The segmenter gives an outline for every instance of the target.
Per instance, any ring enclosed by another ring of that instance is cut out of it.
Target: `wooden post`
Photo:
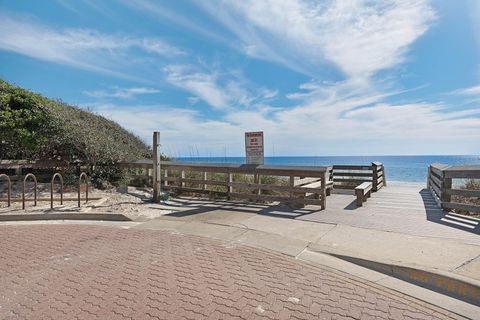
[[[431,190],[430,189],[430,182],[431,170],[431,166],[428,167],[427,176],[427,189]]]
[[[168,178],[168,169],[164,169],[164,177],[167,178]],[[164,182],[164,186],[168,186],[168,182],[165,178]]]
[[[230,199],[230,193],[234,192],[233,191],[233,186],[231,186],[231,184],[233,181],[233,174],[229,172],[228,171],[227,182],[228,182],[227,189],[228,199]]]
[[[185,171],[183,170],[181,170],[181,180],[182,178],[180,187],[183,188],[185,187],[185,181],[184,183],[185,175]]]
[[[372,175],[373,173],[372,180],[372,188],[375,193],[378,189],[377,190],[378,184],[378,164],[375,162],[373,162],[371,163],[372,167]]]
[[[385,167],[382,163],[383,182],[383,187],[387,187],[386,172]]]
[[[441,195],[442,207],[444,202],[451,202],[451,195],[449,194],[447,194],[447,190],[452,188],[452,178],[446,178],[445,176],[445,172],[442,171],[443,174],[442,179],[443,180],[442,183]]]
[[[153,132],[153,143],[152,147],[153,155],[153,186],[154,190],[153,193],[153,202],[158,203],[160,202],[161,182],[161,178],[160,155],[160,132]]]
[[[260,185],[258,184],[262,184],[261,183],[260,175],[259,174],[255,174],[254,177],[255,184]],[[257,195],[261,195],[261,190],[259,186],[256,190]]]
[[[322,210],[326,209],[326,184],[328,172],[328,170],[322,175],[321,180],[321,206]]]
[[[208,179],[207,172],[203,172],[203,182],[204,180],[203,189],[204,191],[207,190],[207,184],[204,182]]]
[[[294,176],[290,176],[289,183],[290,188],[293,188],[294,187],[295,179],[294,179],[295,177]],[[289,193],[290,200],[291,199],[293,199],[294,192],[291,190]]]

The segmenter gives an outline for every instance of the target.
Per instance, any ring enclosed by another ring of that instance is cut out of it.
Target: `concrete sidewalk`
[[[436,292],[426,290],[421,293],[427,301],[436,295],[443,307],[449,303],[460,312],[480,311],[472,304],[480,305],[480,246],[471,244],[466,241],[440,238],[415,236],[334,224],[305,221],[259,215],[254,213],[220,209],[184,215],[180,214],[166,215],[158,219],[136,225],[132,228],[170,230],[186,234],[198,235],[251,245],[268,249],[318,264],[331,265],[342,271],[365,277],[370,281],[387,279],[374,271],[367,272],[358,265],[435,290]],[[445,300],[437,292],[444,293],[456,298],[460,298],[467,303],[455,299]],[[399,291],[405,290],[405,282],[397,283]],[[418,291],[418,286],[407,287],[408,292]],[[392,283],[383,283],[382,285],[392,286]],[[341,263],[337,258],[344,259]],[[392,282],[390,276],[388,282]]]

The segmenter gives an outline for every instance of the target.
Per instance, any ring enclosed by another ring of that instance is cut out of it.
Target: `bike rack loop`
[[[59,173],[55,173],[52,178],[51,181],[51,197],[50,201],[51,205],[51,209],[53,209],[53,201],[54,203],[53,195],[54,191],[53,193],[55,178],[58,177],[59,177],[60,181],[60,204],[63,205],[63,189],[64,183],[62,175]]]
[[[22,194],[22,209],[25,209],[25,192],[26,182],[29,177],[33,177],[32,178],[34,181],[34,206],[37,206],[37,180],[34,174],[32,173],[28,173],[25,177],[23,181]]]
[[[84,172],[82,172],[79,177],[78,188],[78,207],[82,206],[81,205],[81,190],[80,190],[82,178],[83,177],[85,181],[86,185],[86,199],[85,203],[89,202],[88,201],[88,184],[89,182],[87,174]]]
[[[11,181],[9,176],[5,174],[0,174],[0,178],[5,177],[7,180],[8,191],[7,192],[7,206],[10,207],[11,205]]]

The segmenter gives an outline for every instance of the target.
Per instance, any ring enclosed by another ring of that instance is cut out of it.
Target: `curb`
[[[105,221],[133,221],[125,216],[121,214],[114,214],[92,213],[53,213],[51,214],[26,214],[4,215],[0,215],[0,222],[13,221],[30,221],[53,220],[82,220]]]
[[[463,277],[455,274],[435,272],[401,265],[386,263],[354,257],[325,252],[320,252],[352,263],[402,280],[449,296],[480,307],[480,282],[473,279]]]

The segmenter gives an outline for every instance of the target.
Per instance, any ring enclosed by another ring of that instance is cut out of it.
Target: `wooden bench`
[[[357,198],[356,203],[358,207],[362,206],[365,201],[371,196],[372,188],[372,182],[363,182],[363,183],[356,187],[355,189],[355,193]]]

